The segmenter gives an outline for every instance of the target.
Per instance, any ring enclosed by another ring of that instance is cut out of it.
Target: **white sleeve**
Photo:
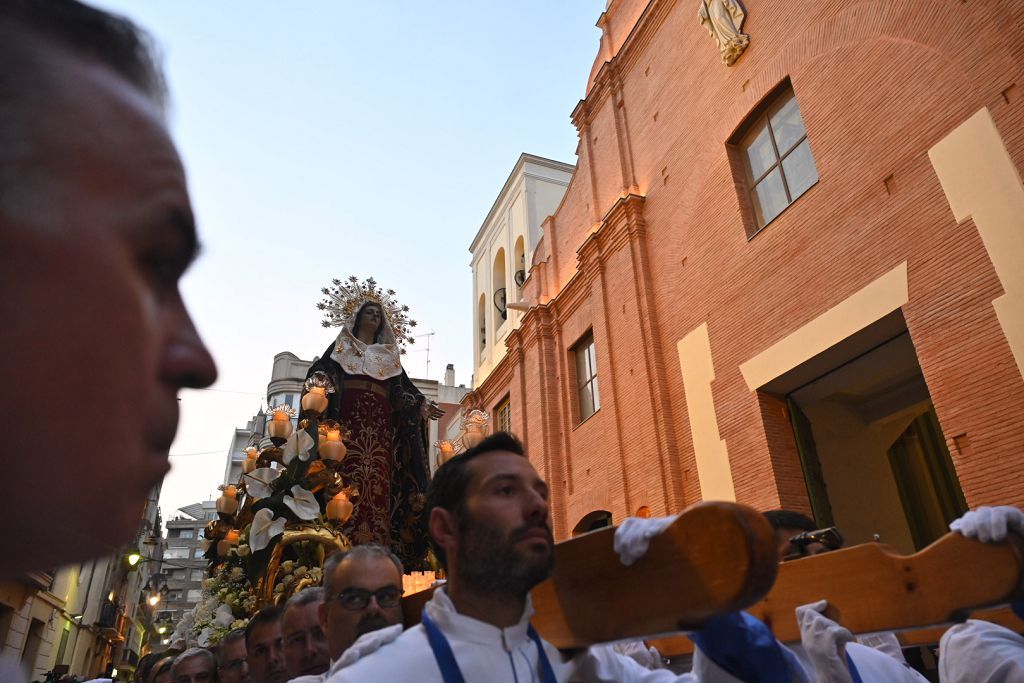
[[[905,662],[898,661],[889,655],[870,647],[854,642],[846,645],[846,654],[852,662],[863,681],[884,681],[888,683],[927,683],[927,679],[913,669]]]
[[[941,683],[1024,683],[1024,637],[999,625],[979,620],[969,620],[965,623],[952,626],[942,637],[940,643],[939,673]]]
[[[573,658],[574,672],[569,681],[583,683],[697,683],[702,680],[690,674],[677,675],[666,669],[648,669],[636,662],[633,658],[616,652],[612,645],[594,645]]]
[[[876,632],[878,633],[864,634],[856,636],[856,640],[861,644],[884,653],[900,662],[905,662],[906,659],[902,651],[902,647],[895,633],[891,632]]]
[[[342,655],[336,663],[331,668],[331,672],[352,665],[357,661],[375,652],[383,646],[397,639],[403,632],[403,624],[395,624],[384,628],[362,634]]]

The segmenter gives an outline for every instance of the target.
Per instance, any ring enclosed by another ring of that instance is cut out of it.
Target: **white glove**
[[[829,604],[826,600],[796,607],[795,613],[801,632],[801,644],[815,667],[815,683],[853,683],[851,675],[845,659],[845,648],[847,644],[853,642],[854,638],[851,632],[822,614]]]
[[[404,625],[400,623],[363,634],[344,652],[332,670],[349,666],[362,658],[371,654],[399,637],[403,633]]]
[[[1024,512],[1013,506],[998,506],[994,507],[982,506],[967,512],[961,517],[950,524],[950,530],[959,533],[968,538],[973,538],[986,543],[1005,541],[1008,532],[1020,534],[1024,533]]]
[[[650,539],[664,531],[677,519],[678,515],[655,518],[643,518],[629,517],[617,528],[614,537],[613,546],[621,561],[626,566],[630,566],[646,553]]]

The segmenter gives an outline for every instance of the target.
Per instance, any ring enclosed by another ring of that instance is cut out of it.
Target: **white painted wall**
[[[505,354],[505,341],[509,333],[519,325],[522,314],[509,308],[506,321],[502,319],[494,304],[494,294],[497,287],[492,279],[496,256],[504,249],[506,301],[513,302],[520,298],[514,279],[515,271],[522,269],[528,272],[534,250],[542,235],[542,222],[554,213],[564,194],[575,166],[523,153],[517,162],[470,247],[473,288],[472,296],[474,365],[473,388],[478,387]],[[520,235],[524,238],[524,264],[516,263],[515,246]],[[485,302],[483,320],[479,311],[479,301],[482,294]],[[485,345],[480,344],[480,328],[485,328]]]

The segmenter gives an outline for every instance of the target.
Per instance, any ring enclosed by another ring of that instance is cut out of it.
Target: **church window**
[[[787,81],[774,96],[770,96],[763,105],[756,110],[734,139],[733,146],[743,171],[746,203],[752,213],[752,221],[748,222],[748,236],[752,236],[773,220],[817,182],[819,178],[798,103],[791,87]]]

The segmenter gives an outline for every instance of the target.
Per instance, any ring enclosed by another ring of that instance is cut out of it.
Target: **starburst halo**
[[[372,301],[380,305],[392,329],[397,343],[401,347],[401,353],[405,353],[404,345],[416,343],[410,332],[418,323],[408,317],[409,307],[401,304],[394,298],[396,293],[393,289],[382,290],[371,276],[362,281],[352,274],[346,280],[332,279],[332,287],[325,287],[320,290],[326,297],[316,304],[317,309],[325,312],[321,323],[324,328],[342,327],[346,321],[364,301]]]

